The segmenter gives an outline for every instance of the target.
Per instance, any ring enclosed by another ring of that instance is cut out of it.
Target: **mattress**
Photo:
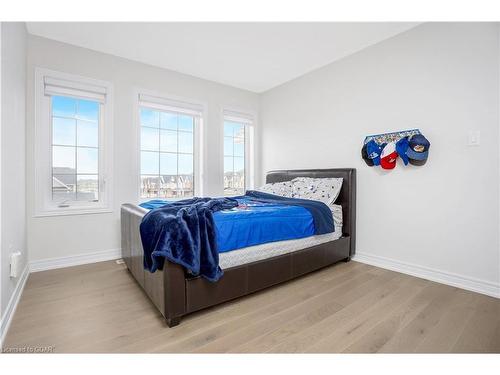
[[[223,269],[227,269],[233,267],[266,259],[290,253],[331,241],[339,239],[342,235],[342,206],[334,204],[330,206],[334,220],[335,232],[321,235],[315,235],[304,238],[284,241],[272,242],[225,252],[219,254],[219,266]]]
[[[223,269],[227,269],[233,267],[282,255],[290,253],[331,241],[339,239],[342,235],[343,216],[342,215],[342,206],[333,204],[329,206],[333,216],[335,232],[321,235],[315,235],[304,238],[282,241],[272,242],[225,252],[219,254],[219,266]],[[146,214],[149,210],[136,205],[138,215],[142,216]]]

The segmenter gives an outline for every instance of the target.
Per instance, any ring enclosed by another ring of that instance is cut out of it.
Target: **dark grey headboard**
[[[355,252],[356,226],[356,169],[352,168],[339,168],[337,169],[321,169],[299,170],[278,170],[268,172],[266,176],[266,183],[289,181],[297,177],[328,178],[343,178],[343,182],[341,191],[335,203],[341,205],[343,210],[343,236],[351,236],[351,242],[350,256],[352,257]]]

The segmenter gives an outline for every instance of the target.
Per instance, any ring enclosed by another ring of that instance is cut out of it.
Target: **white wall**
[[[497,24],[457,23],[425,24],[264,93],[261,99],[262,173],[272,169],[354,167],[358,170],[358,218],[357,253],[408,264],[421,269],[434,270],[492,286],[499,284],[499,107],[499,40]],[[419,127],[432,143],[428,163],[422,167],[404,167],[400,162],[395,170],[388,172],[366,166],[359,155],[365,135]],[[467,147],[466,142],[468,130],[481,130],[481,147]]]
[[[25,112],[26,94],[26,29],[24,23],[14,23],[2,22],[1,27],[1,53],[2,57],[1,68],[2,79],[1,84],[1,108],[1,180],[2,184],[1,195],[1,296],[1,308],[3,317],[20,278],[10,278],[10,254],[14,251],[23,251],[22,264],[27,265],[25,188],[26,162],[25,156],[26,148],[25,138],[26,120]]]
[[[204,80],[97,52],[30,35],[28,39],[28,63],[27,67],[28,87],[28,132],[27,136],[28,148],[28,192],[27,196],[28,212],[28,247],[30,251],[30,262],[110,250],[120,249],[119,208],[122,203],[137,201],[137,146],[134,118],[134,88],[140,88],[203,102],[208,106],[208,121],[204,129],[206,133],[205,156],[204,195],[222,195],[223,176],[221,131],[222,125],[221,110],[223,106],[231,106],[258,112],[259,99],[256,94]],[[34,172],[33,168],[34,104],[34,71],[36,66],[111,82],[114,86],[114,212],[110,214],[101,214],[47,217],[33,217]]]

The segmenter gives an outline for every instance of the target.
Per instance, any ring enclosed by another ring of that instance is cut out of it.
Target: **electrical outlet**
[[[11,253],[10,264],[10,277],[13,278],[19,277],[21,273],[21,262],[22,254],[19,250],[15,252]]]

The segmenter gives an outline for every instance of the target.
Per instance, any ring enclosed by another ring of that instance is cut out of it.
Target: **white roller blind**
[[[70,96],[97,101],[101,103],[106,103],[106,88],[101,86],[61,79],[53,78],[46,76],[44,79],[44,94],[50,96]]]
[[[197,116],[201,116],[203,112],[203,106],[199,104],[181,101],[177,100],[173,100],[155,96],[144,94],[139,94],[139,104],[141,107],[145,107],[172,112],[187,114]]]
[[[237,112],[235,111],[224,109],[223,112],[224,119],[227,121],[232,121],[242,123],[249,125],[253,125],[254,121],[254,116],[248,113]]]

